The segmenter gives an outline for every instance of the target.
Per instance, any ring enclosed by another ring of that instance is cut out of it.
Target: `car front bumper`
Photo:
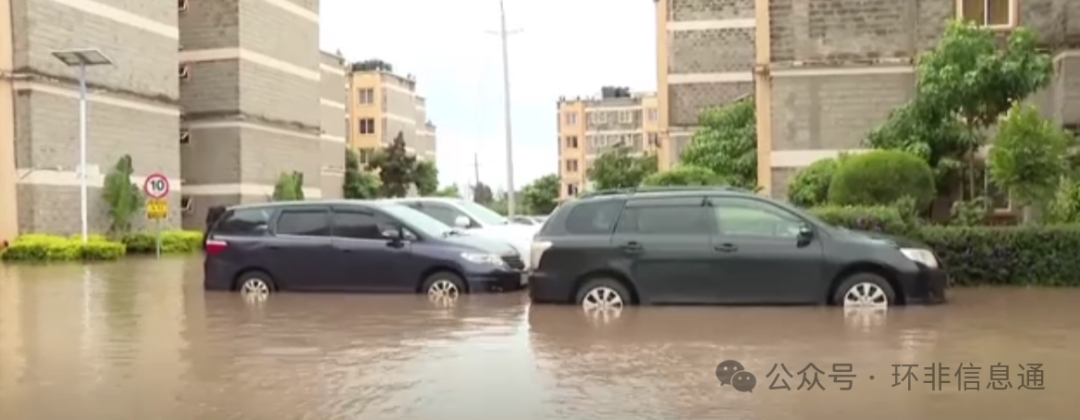
[[[946,295],[949,287],[949,279],[946,272],[943,268],[932,268],[919,263],[919,270],[909,273],[904,273],[901,279],[904,295],[904,302],[907,304],[941,304],[947,301]]]
[[[466,280],[468,284],[469,291],[475,293],[484,293],[514,291],[524,289],[528,284],[528,276],[525,272],[510,270],[493,271],[480,273],[471,273],[466,276]]]

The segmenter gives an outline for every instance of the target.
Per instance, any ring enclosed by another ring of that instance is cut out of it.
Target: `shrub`
[[[203,234],[199,231],[171,230],[162,232],[162,244],[161,253],[193,253],[201,250],[203,243]],[[128,253],[155,253],[157,237],[155,232],[150,231],[129,234],[123,237],[122,241],[126,247]]]
[[[896,235],[910,235],[915,227],[905,219],[901,211],[894,207],[878,206],[828,206],[809,209],[811,213],[830,225],[856,230],[870,231]]]
[[[826,204],[830,184],[838,166],[838,160],[829,158],[817,161],[799,171],[795,176],[789,186],[787,195],[790,202],[800,207],[812,207]]]
[[[126,248],[122,243],[108,240],[100,236],[92,236],[87,243],[83,243],[80,236],[66,237],[38,234],[29,234],[18,237],[2,254],[3,261],[31,261],[35,262],[58,261],[70,261],[83,260],[87,261],[100,260],[115,260],[125,256]]]
[[[667,171],[655,173],[645,178],[641,185],[648,186],[702,186],[724,184],[723,180],[709,169],[703,167],[691,165],[679,165]]]
[[[934,175],[928,164],[917,156],[898,150],[878,150],[847,157],[837,168],[829,188],[828,198],[831,205],[891,205],[907,196],[914,200],[917,208],[925,208],[933,200],[935,193]]]
[[[1050,226],[970,227],[924,227],[919,230],[918,237],[933,249],[954,282],[960,285],[1003,285],[1080,286],[1080,225],[1057,225]]]

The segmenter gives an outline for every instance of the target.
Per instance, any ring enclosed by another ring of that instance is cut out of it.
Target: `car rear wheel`
[[[259,271],[249,271],[240,275],[237,282],[237,289],[241,294],[245,296],[259,299],[264,298],[277,289],[271,277],[266,273]]]
[[[624,306],[628,306],[632,303],[632,298],[628,289],[620,282],[614,279],[602,278],[588,281],[578,290],[576,297],[576,302],[581,308],[587,312],[614,310],[621,310]]]
[[[860,273],[848,277],[841,283],[834,293],[833,302],[846,308],[886,308],[895,304],[895,292],[887,280],[878,275],[870,273]]]
[[[450,272],[438,272],[427,277],[422,285],[421,290],[431,298],[436,299],[453,299],[466,292],[466,288],[465,283],[460,276]]]

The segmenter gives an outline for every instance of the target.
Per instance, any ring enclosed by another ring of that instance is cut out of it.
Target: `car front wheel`
[[[872,273],[860,273],[848,277],[841,283],[834,293],[833,302],[840,306],[858,308],[886,308],[895,304],[895,292],[889,282],[880,276]]]

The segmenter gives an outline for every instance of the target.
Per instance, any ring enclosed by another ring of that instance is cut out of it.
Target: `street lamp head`
[[[112,64],[111,59],[98,49],[89,48],[87,49],[76,49],[53,51],[52,55],[68,66],[76,67],[81,65],[90,66],[95,66],[108,65]]]

